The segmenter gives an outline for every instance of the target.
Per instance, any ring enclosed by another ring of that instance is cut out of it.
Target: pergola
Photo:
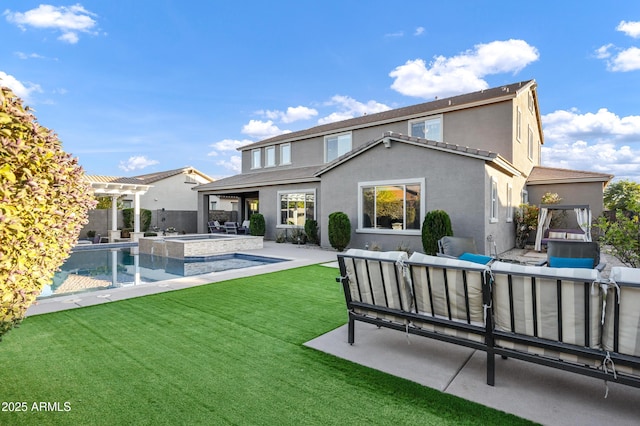
[[[112,205],[111,209],[112,215],[112,228],[109,232],[109,242],[113,242],[115,239],[120,238],[120,232],[117,228],[117,199],[123,195],[134,195],[134,232],[131,239],[135,241],[141,236],[140,227],[140,201],[139,197],[147,192],[151,185],[147,185],[141,184],[139,180],[135,178],[100,176],[84,176],[90,183],[96,196],[111,196],[112,200]]]
[[[541,251],[541,243],[544,233],[549,227],[551,220],[553,210],[559,210],[572,211],[575,213],[578,226],[581,228],[585,235],[585,241],[591,241],[591,234],[590,230],[592,217],[590,207],[587,205],[564,205],[542,204],[539,210],[538,223],[536,235],[535,246],[535,251]]]

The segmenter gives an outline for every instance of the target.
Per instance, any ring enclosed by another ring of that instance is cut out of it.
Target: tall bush
[[[305,233],[310,244],[318,244],[319,240],[318,235],[318,225],[316,220],[311,219],[307,219],[305,222]]]
[[[597,226],[597,230],[600,234],[600,241],[606,251],[614,256],[623,263],[628,266],[635,268],[640,268],[640,220],[637,214],[626,215],[622,212],[618,211],[616,215],[616,219],[610,221],[603,217],[598,218]]]
[[[334,212],[329,215],[328,230],[329,241],[332,247],[339,251],[343,251],[346,248],[350,241],[351,235],[351,224],[348,216],[342,212]]]
[[[444,236],[453,236],[451,221],[449,216],[444,210],[433,210],[426,214],[423,222],[422,233],[422,243],[425,254],[436,255],[438,250],[437,247],[437,241]]]
[[[84,172],[75,158],[64,152],[56,134],[38,123],[36,118],[15,94],[7,87],[0,87],[0,237],[0,337],[22,320],[27,309],[33,302],[44,286],[50,283],[55,272],[68,256],[77,239],[82,226],[87,223],[87,211],[96,204],[90,184],[84,178]]]
[[[152,216],[152,212],[147,209],[140,209],[140,232],[147,232],[151,223]],[[134,208],[126,208],[122,210],[124,228],[129,229],[134,229]]]
[[[254,213],[256,214],[251,215],[250,220],[249,231],[252,236],[264,236],[266,231],[266,227],[265,220],[263,215],[258,213]]]

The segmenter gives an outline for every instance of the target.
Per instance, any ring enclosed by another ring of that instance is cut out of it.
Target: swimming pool
[[[55,275],[50,285],[46,286],[38,297],[40,298],[148,283],[234,269],[246,268],[285,261],[285,259],[274,258],[237,253],[180,259],[145,254],[139,252],[137,247],[111,247],[113,248],[85,249],[74,251]]]

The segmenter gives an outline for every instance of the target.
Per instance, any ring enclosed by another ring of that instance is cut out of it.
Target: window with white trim
[[[490,200],[490,222],[493,223],[498,222],[498,187],[496,179],[492,177],[491,179]]]
[[[411,120],[409,123],[409,132],[411,136],[441,142],[443,141],[442,116],[433,116],[431,117],[423,118],[416,120]]]
[[[279,218],[278,227],[301,227],[305,225],[306,220],[314,220],[316,216],[315,209],[315,190],[302,190],[304,191],[286,192],[282,191],[278,192],[279,212]]]
[[[533,96],[531,92],[529,92],[528,95],[528,107],[529,109],[533,114],[534,110],[534,100]]]
[[[508,222],[513,222],[514,212],[512,199],[513,195],[513,189],[511,184],[507,184],[507,202],[506,215],[507,213],[506,220]]]
[[[424,210],[424,178],[414,180],[399,180],[383,182],[365,182],[359,183],[359,221],[358,226],[360,231],[381,232],[397,232],[416,233],[420,231],[422,218]]]
[[[276,165],[276,161],[275,146],[265,147],[265,167],[273,167]]]
[[[534,145],[534,133],[530,126],[528,128],[528,158],[532,160],[533,159]]]
[[[252,159],[251,164],[251,168],[254,169],[261,168],[261,150],[259,149],[253,149],[251,153],[251,157]]]
[[[528,191],[525,189],[523,189],[521,193],[521,204],[528,204],[529,200],[529,198]]]
[[[280,164],[282,165],[287,164],[291,164],[291,146],[290,142],[285,144],[281,144],[280,147]]]
[[[327,163],[332,161],[352,150],[352,144],[351,133],[346,133],[337,135],[327,136],[324,138],[325,152],[325,162]]]
[[[521,107],[517,107],[517,113],[516,132],[516,137],[518,141],[521,141],[522,123],[522,112],[520,108]]]

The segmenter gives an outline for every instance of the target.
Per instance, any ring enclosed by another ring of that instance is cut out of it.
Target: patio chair
[[[249,234],[250,221],[249,220],[245,220],[241,223],[243,224],[238,228],[238,233],[247,234]]]
[[[234,234],[238,234],[238,224],[235,222],[225,222],[224,227],[227,234],[233,233]]]
[[[454,258],[458,258],[465,253],[478,253],[474,239],[469,237],[460,237],[446,236],[438,240],[438,252],[436,256]]]
[[[600,248],[598,242],[591,242],[567,240],[559,240],[557,241],[549,241],[547,247],[547,260],[539,263],[540,266],[559,267],[586,268],[595,269],[601,272],[607,264],[600,261]]]
[[[217,221],[209,221],[208,224],[208,228],[210,233],[218,233],[225,232],[225,228]]]

